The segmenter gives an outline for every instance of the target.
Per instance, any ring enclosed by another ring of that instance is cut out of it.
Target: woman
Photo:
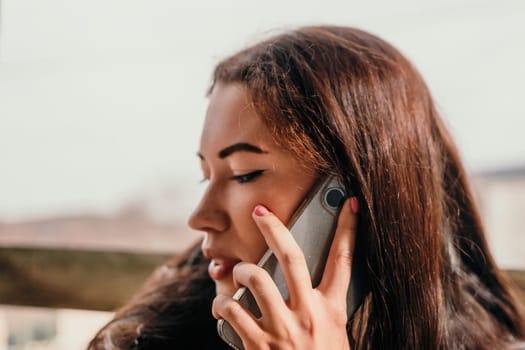
[[[92,349],[159,349],[163,348],[208,349],[229,348],[217,337],[214,317],[227,319],[234,327],[248,349],[385,349],[495,349],[514,348],[525,335],[525,325],[521,308],[491,256],[459,155],[435,108],[429,92],[419,73],[396,49],[375,36],[353,28],[324,26],[302,28],[272,37],[223,60],[215,69],[199,154],[208,190],[190,219],[189,226],[207,233],[200,247],[192,247],[185,256],[164,266],[91,342]],[[332,249],[321,284],[314,289],[305,274],[304,259],[285,226],[298,204],[319,177],[330,174],[339,175],[352,198],[342,208]],[[347,321],[344,304],[355,238],[364,261],[368,292],[357,312]],[[274,284],[255,264],[269,245],[283,266],[290,297],[286,302],[280,299]],[[254,319],[231,298],[238,285],[250,287],[263,314],[260,320]]]

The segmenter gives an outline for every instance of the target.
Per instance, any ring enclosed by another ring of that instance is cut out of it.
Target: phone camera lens
[[[344,201],[345,195],[343,191],[341,189],[337,188],[331,188],[329,189],[328,189],[325,195],[325,201],[327,205],[333,209],[339,208],[342,205]]]

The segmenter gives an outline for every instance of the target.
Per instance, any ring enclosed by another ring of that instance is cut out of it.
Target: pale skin
[[[285,225],[318,177],[314,171],[309,170],[294,156],[277,145],[251,105],[245,90],[240,84],[216,84],[211,95],[200,144],[199,155],[207,185],[204,196],[189,220],[190,227],[206,232],[202,247],[204,255],[211,259],[209,273],[215,282],[217,295],[213,303],[212,312],[215,318],[223,318],[232,325],[241,338],[246,349],[350,349],[346,330],[346,295],[349,284],[357,218],[358,206],[356,197],[346,201],[341,211],[335,235],[321,283],[313,289],[303,254]],[[255,264],[269,247],[273,251],[281,265],[290,296],[288,300],[283,300],[276,286],[266,271]],[[258,320],[231,297],[241,284],[251,290],[263,316]]]

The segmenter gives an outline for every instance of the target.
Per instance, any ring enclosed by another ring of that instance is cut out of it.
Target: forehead
[[[238,142],[250,142],[268,148],[274,144],[273,140],[267,128],[256,113],[252,105],[246,90],[241,84],[235,83],[217,84],[211,93],[203,130],[201,138],[201,152],[212,152]]]

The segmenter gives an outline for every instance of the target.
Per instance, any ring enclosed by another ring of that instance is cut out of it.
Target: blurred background
[[[523,85],[525,78],[525,2],[520,0],[360,1],[246,1],[90,0],[0,0],[0,349],[83,349],[99,327],[112,317],[112,311],[127,300],[154,268],[198,238],[184,223],[203,190],[196,152],[206,106],[205,94],[215,62],[273,31],[303,24],[336,24],[357,26],[389,40],[414,62],[425,78],[456,141],[472,178],[496,260],[517,281],[525,282],[525,155]]]

